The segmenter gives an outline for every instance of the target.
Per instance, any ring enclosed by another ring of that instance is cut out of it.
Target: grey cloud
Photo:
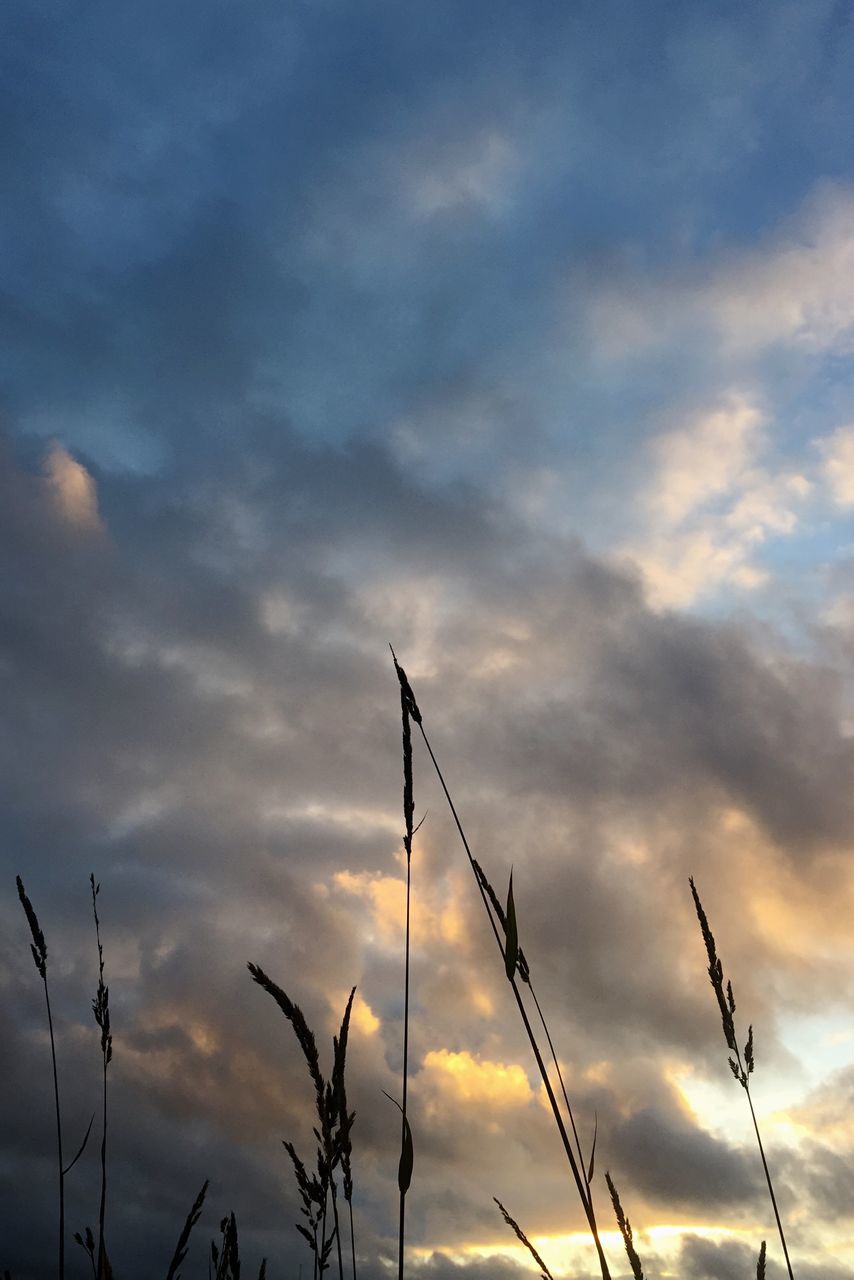
[[[625,1168],[634,1183],[648,1199],[661,1205],[700,1207],[712,1204],[742,1208],[756,1200],[761,1191],[760,1180],[752,1164],[742,1152],[714,1139],[673,1111],[669,1112],[660,1107],[649,1107],[634,1114],[612,1134],[613,1163],[616,1168]]]
[[[836,689],[818,662],[783,663],[747,624],[651,615],[635,580],[594,559],[579,540],[536,526],[522,492],[543,471],[570,472],[574,523],[581,524],[591,477],[608,471],[607,522],[632,466],[630,443],[654,428],[661,403],[720,380],[715,354],[696,346],[604,370],[591,356],[584,317],[600,286],[675,255],[688,266],[768,216],[768,185],[792,203],[845,142],[815,123],[848,112],[850,39],[827,6],[760,6],[734,24],[625,6],[501,5],[253,4],[237,8],[95,5],[71,17],[13,4],[0,153],[9,193],[0,317],[6,340],[0,492],[0,649],[4,1024],[9,1072],[2,1113],[4,1201],[19,1229],[6,1264],[20,1280],[46,1273],[52,1161],[45,1034],[12,877],[21,870],[48,932],[70,1129],[86,1119],[96,1085],[88,1008],[95,969],[85,879],[99,874],[116,1027],[113,1238],[126,1280],[167,1254],[199,1182],[214,1179],[208,1225],[234,1206],[253,1253],[299,1266],[281,1136],[311,1147],[305,1071],[289,1030],[244,971],[253,958],[300,1000],[328,1051],[341,993],[355,980],[382,1026],[354,1039],[352,1062],[366,1275],[384,1276],[393,1252],[395,1133],[380,1087],[396,1092],[400,1055],[400,962],[363,899],[338,885],[335,874],[399,876],[400,728],[386,642],[392,638],[412,678],[477,851],[501,890],[514,862],[523,936],[585,1126],[599,1110],[602,1146],[643,1211],[676,1200],[734,1215],[753,1185],[740,1151],[698,1130],[661,1080],[671,1055],[727,1073],[685,879],[701,874],[741,1004],[763,1030],[761,1065],[782,1052],[770,1025],[775,1004],[845,980],[768,953],[752,936],[747,898],[760,892],[718,824],[722,808],[744,809],[798,884],[849,831],[851,746],[837,725]],[[412,1098],[427,1096],[417,1068],[433,1047],[531,1067],[475,897],[456,898],[465,863],[419,746],[415,797],[430,813],[417,849],[416,894],[458,912],[458,935],[415,938]],[[542,1191],[536,1169],[550,1136],[540,1112],[510,1116],[504,1140],[476,1110],[450,1101],[419,1140],[411,1223],[420,1244],[495,1232],[492,1184],[525,1179],[520,1210],[567,1223],[559,1150],[547,1149],[554,1180]],[[58,436],[93,474],[106,531],[82,537],[52,510],[39,474],[45,439]],[[492,203],[459,178],[494,134],[517,165]],[[515,1273],[497,1260],[460,1266],[438,1251],[422,1270],[435,1279]],[[71,1191],[75,1224],[92,1218],[94,1168],[86,1164]],[[431,209],[406,200],[426,180],[463,192]],[[833,1208],[831,1161],[816,1153],[811,1188]],[[821,105],[788,91],[794,74],[828,86]],[[604,1060],[613,1072],[606,1087],[584,1074]],[[747,163],[768,182],[744,183]]]
[[[203,460],[200,478],[97,476],[108,536],[84,543],[56,523],[36,476],[10,461],[4,509],[10,590],[5,596],[7,873],[23,870],[60,963],[73,967],[58,991],[62,1020],[83,1018],[94,968],[84,889],[90,866],[102,878],[108,967],[115,947],[116,1095],[126,1121],[120,1179],[170,1163],[162,1185],[162,1238],[203,1175],[237,1168],[247,1189],[270,1176],[289,1187],[278,1154],[281,1135],[306,1140],[307,1080],[289,1029],[245,974],[245,960],[256,959],[303,1003],[313,1025],[334,1030],[328,993],[356,982],[384,1025],[353,1074],[372,1231],[388,1240],[394,1138],[378,1085],[395,1092],[400,1011],[398,963],[367,939],[366,907],[333,887],[336,869],[396,875],[397,836],[377,819],[400,810],[399,721],[384,647],[391,622],[362,603],[393,562],[391,546],[414,567],[403,603],[388,595],[404,660],[420,636],[408,606],[428,565],[445,591],[436,607],[435,674],[413,679],[476,846],[501,888],[501,867],[517,861],[519,919],[559,1045],[578,1071],[603,1054],[615,1060],[613,1087],[572,1087],[585,1127],[598,1109],[602,1145],[636,1203],[733,1206],[753,1195],[742,1156],[686,1122],[673,1098],[657,1086],[657,1056],[667,1044],[727,1071],[682,874],[695,836],[717,861],[726,856],[700,828],[721,793],[751,806],[798,862],[810,856],[802,822],[783,823],[766,800],[772,777],[791,787],[790,758],[819,733],[798,681],[765,675],[747,640],[731,628],[650,617],[633,583],[589,559],[578,545],[532,541],[461,491],[419,490],[377,446],[316,452],[260,436],[239,459],[227,447]],[[506,1146],[483,1130],[478,1112],[450,1105],[420,1138],[421,1199],[413,1197],[413,1240],[437,1230],[461,1240],[476,1222],[495,1232],[489,1205],[500,1163],[536,1169],[543,1148],[554,1171],[547,1220],[567,1221],[559,1153],[543,1120],[512,1119]],[[465,931],[452,948],[416,938],[413,1063],[437,1046],[530,1066],[474,896],[461,902]],[[416,802],[431,809],[416,868],[417,894],[433,893],[463,862],[419,753]],[[667,813],[672,862],[621,869],[608,852],[612,824],[630,810],[652,838]],[[714,717],[757,767],[734,778],[693,735]],[[273,636],[262,623],[261,597],[275,588],[295,602],[293,628]],[[499,1010],[497,1025],[473,1015],[464,987],[473,976]],[[250,503],[259,514],[253,537],[242,539],[227,509]],[[761,739],[738,693],[762,700],[764,722],[786,727]],[[477,666],[502,644],[515,657],[504,673]],[[326,806],[366,810],[367,826],[329,819]],[[682,917],[661,912],[660,895],[684,895]],[[192,1039],[194,1022],[219,1045],[211,1055]],[[173,1162],[165,1149],[178,1130],[187,1149]],[[260,1231],[263,1214],[244,1199],[246,1222]],[[561,726],[581,735],[578,754],[568,753]],[[696,952],[684,968],[678,960],[688,929]],[[26,1142],[25,1125],[8,1134],[12,1152]],[[344,545],[350,557],[338,569],[329,553]],[[659,748],[662,716],[675,739]],[[645,795],[640,784],[644,759],[653,771]],[[12,901],[5,918],[21,933]],[[521,618],[530,635],[513,640]],[[618,1117],[632,1088],[629,1118]]]
[[[746,1245],[733,1241],[719,1243],[689,1234],[685,1239],[681,1250],[680,1263],[686,1276],[693,1280],[742,1280],[743,1276],[755,1273],[759,1244],[754,1252]],[[772,1277],[779,1269],[780,1275],[785,1273],[769,1259],[767,1263],[767,1274]]]

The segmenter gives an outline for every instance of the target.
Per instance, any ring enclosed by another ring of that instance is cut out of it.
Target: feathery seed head
[[[31,946],[31,950],[36,967],[43,981],[46,977],[46,970],[47,948],[45,939],[32,904],[26,893],[20,875],[16,879],[18,894],[28,922],[33,940]]]
[[[404,670],[397,661],[393,647],[389,645],[391,651],[396,672],[401,686],[402,702],[409,714],[416,724],[421,725],[422,717],[409,681]]]
[[[708,969],[709,977],[715,993],[721,1015],[723,1031],[728,1048],[737,1054],[738,1050],[733,1019],[735,1004],[730,983],[727,984],[727,993],[724,992],[722,963],[717,954],[715,940],[692,877],[689,882],[709,962]]]
[[[766,1280],[766,1242],[762,1240],[760,1250],[757,1262],[757,1280]]]
[[[609,1172],[605,1175],[618,1225],[623,1239],[624,1245],[632,1270],[634,1280],[645,1280],[640,1259],[634,1247],[632,1227],[623,1210],[618,1192]]]
[[[754,1048],[753,1029],[752,1024],[749,1027],[748,1037],[744,1051],[744,1058],[747,1076],[753,1073],[755,1065],[754,1056]]]
[[[492,1197],[498,1207],[506,1224],[511,1227],[519,1241],[526,1247],[541,1271],[541,1280],[553,1280],[552,1274],[543,1259],[517,1222],[512,1217],[498,1198]]]

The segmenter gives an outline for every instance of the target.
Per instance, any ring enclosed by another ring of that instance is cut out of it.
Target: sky
[[[284,1138],[310,1158],[312,1088],[290,1027],[245,968],[257,962],[305,1009],[327,1069],[348,991],[357,986],[348,1059],[360,1276],[376,1280],[395,1274],[399,1117],[383,1094],[401,1095],[404,876],[399,691],[387,643],[406,668],[475,853],[502,894],[512,866],[519,927],[585,1143],[597,1128],[595,1196],[614,1277],[628,1274],[602,1174],[612,1172],[649,1277],[725,1280],[752,1274],[764,1238],[771,1280],[785,1274],[744,1096],[732,1079],[687,878],[694,875],[737,999],[740,1036],[755,1028],[755,1100],[797,1276],[809,1280],[854,1278],[854,215],[854,17],[846,3],[491,0],[184,0],[184,4],[13,0],[3,8],[0,87],[2,389],[0,393],[0,974],[4,1083],[0,1099],[1,1264],[18,1280],[54,1274],[55,1140],[43,995],[14,881],[21,874],[46,936],[67,1147],[74,1148],[98,1102],[97,964],[88,875],[96,875],[115,1046],[110,1076],[108,1247],[120,1280],[165,1274],[179,1229],[204,1178],[211,1186],[184,1275],[201,1275],[219,1218],[235,1210],[247,1269],[266,1254],[275,1280],[310,1274]],[[501,965],[429,759],[416,739],[412,984],[409,1108],[416,1156],[407,1220],[410,1280],[521,1280],[536,1273],[493,1205],[497,1195],[536,1243],[558,1280],[594,1277],[597,1266]],[[97,1221],[96,1139],[67,1179],[69,1234]],[[88,1261],[69,1240],[69,1280],[87,1275]]]

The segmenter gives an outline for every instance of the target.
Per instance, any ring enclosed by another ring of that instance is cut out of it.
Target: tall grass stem
[[[57,1137],[57,1158],[59,1215],[58,1270],[59,1280],[64,1280],[65,1252],[64,1248],[65,1228],[64,1169],[61,1114],[55,1037],[47,976],[47,947],[45,938],[32,904],[26,893],[21,877],[16,875],[16,885],[19,898],[31,932],[31,951],[35,965],[43,983],[44,988],[51,1054]]]
[[[584,1174],[579,1169],[542,1055],[527,1014],[515,978],[511,978],[510,982],[523,1024],[541,1076],[564,1149],[589,1226],[598,1258],[603,1280],[611,1280],[609,1267],[602,1246],[591,1202],[588,1196]],[[448,804],[459,835],[468,859],[500,952],[504,957],[504,947],[485,891],[477,873],[475,861],[457,811],[440,767],[425,730],[419,713],[417,720],[422,737]]]

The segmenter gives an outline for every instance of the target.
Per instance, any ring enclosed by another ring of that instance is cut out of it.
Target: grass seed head
[[[717,954],[715,941],[692,876],[689,881],[702,935],[706,948],[709,963],[708,968],[709,977],[715,993],[721,1015],[723,1031],[728,1048],[737,1054],[738,1050],[734,1027],[733,1014],[735,1007],[731,984],[727,982],[727,989],[725,995],[722,963]]]
[[[766,1280],[766,1242],[762,1240],[757,1263],[757,1280]]]
[[[47,945],[32,904],[26,893],[20,875],[16,879],[18,894],[29,925],[32,937],[31,950],[36,967],[43,981],[46,977]]]
[[[605,1175],[618,1225],[623,1239],[624,1245],[632,1270],[634,1280],[645,1280],[640,1259],[634,1247],[632,1227],[623,1210],[618,1192],[609,1172]]]
[[[408,713],[417,725],[421,725],[422,717],[409,681],[404,670],[397,661],[393,647],[389,645],[392,655],[395,668],[401,687],[402,700]]]
[[[497,1198],[493,1197],[494,1201],[498,1207],[506,1224],[511,1227],[518,1239],[527,1249],[540,1269],[542,1280],[553,1280],[552,1274],[543,1259],[517,1222],[508,1212],[505,1207]]]

